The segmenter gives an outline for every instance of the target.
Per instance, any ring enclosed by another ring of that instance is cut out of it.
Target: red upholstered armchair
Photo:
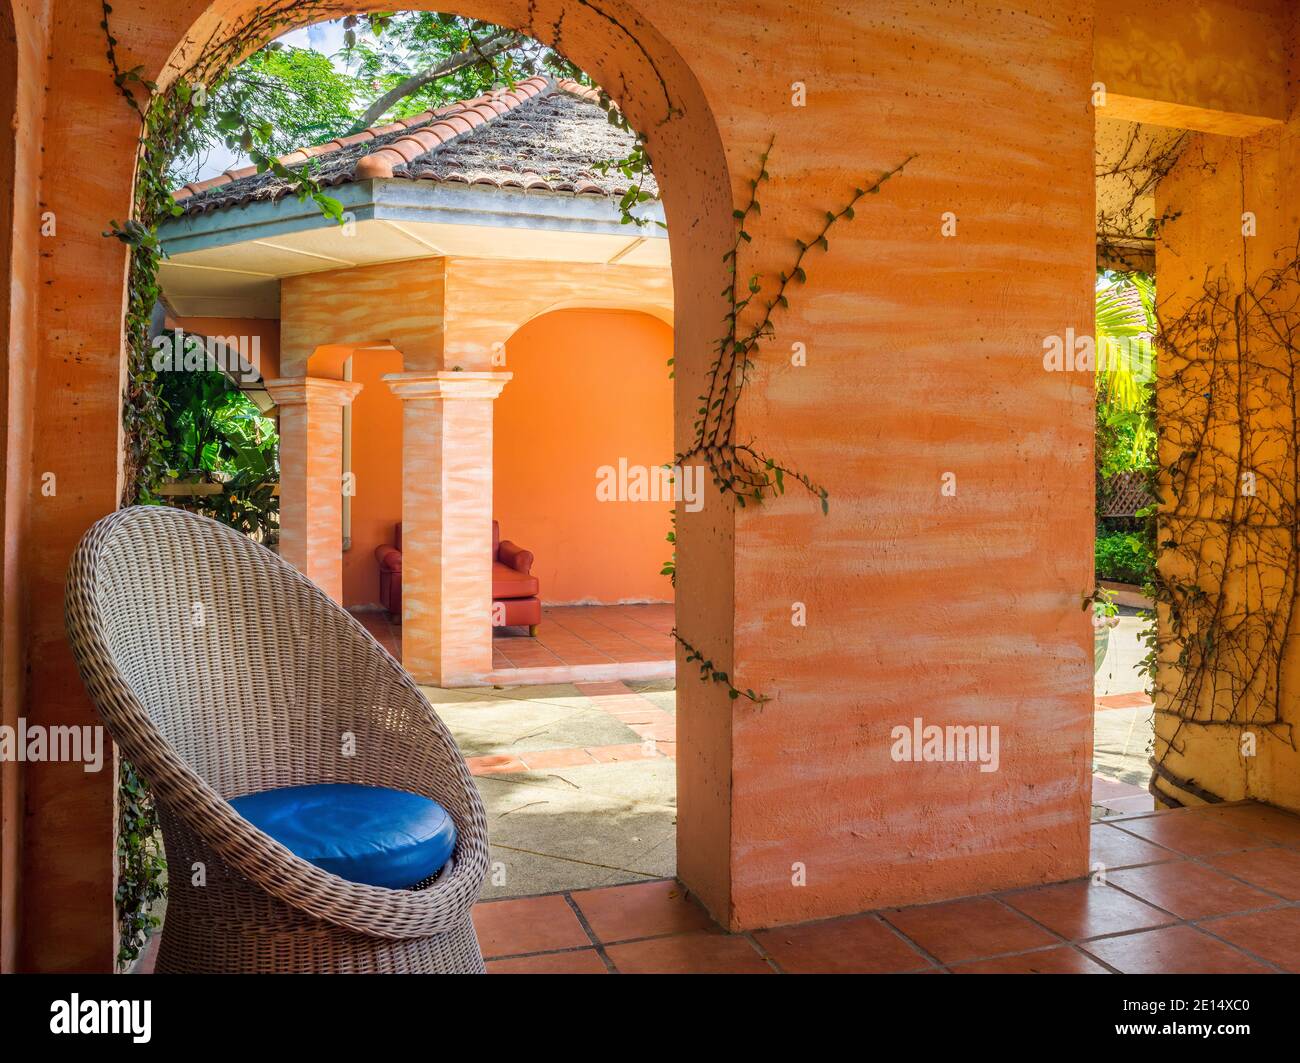
[[[536,635],[541,616],[538,578],[530,574],[535,555],[510,541],[499,540],[499,523],[494,519],[492,549],[492,626],[528,626],[530,635]],[[393,544],[377,547],[375,553],[379,565],[380,603],[397,623],[401,621],[402,580],[401,522],[395,524]]]

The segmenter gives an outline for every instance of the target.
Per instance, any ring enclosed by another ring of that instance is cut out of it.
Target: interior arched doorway
[[[635,470],[658,470],[672,455],[672,385],[664,366],[672,351],[672,327],[660,317],[647,312],[587,306],[549,310],[527,321],[505,344],[512,379],[493,406],[494,511],[508,535],[530,545],[546,603],[561,607],[613,608],[621,604],[671,602],[674,588],[661,569],[672,548],[665,542],[673,506],[665,497],[628,499],[611,489],[619,463]]]
[[[676,322],[675,437],[687,439],[718,319],[715,293],[724,281],[724,255],[731,243],[731,183],[722,143],[703,90],[684,59],[631,3],[599,6],[567,0],[539,5],[517,0],[452,3],[418,0],[408,7],[451,11],[519,29],[561,51],[608,89],[634,127],[643,130],[661,186],[674,250]],[[95,130],[98,181],[59,220],[71,233],[64,249],[78,255],[85,275],[99,278],[78,291],[51,295],[48,313],[63,314],[66,346],[104,354],[71,361],[56,353],[38,355],[43,388],[80,394],[83,401],[41,414],[32,449],[36,469],[58,468],[60,492],[32,516],[31,542],[40,543],[44,567],[61,572],[81,530],[120,503],[123,248],[101,238],[106,219],[129,217],[139,123],[107,76],[78,85],[88,129],[65,132],[72,138]],[[30,811],[21,863],[37,872],[25,894],[20,965],[35,969],[107,969],[112,967],[114,864],[112,834],[116,771],[85,775],[75,765],[33,764],[24,783]],[[113,15],[117,49],[127,68],[137,65],[163,89],[187,72],[202,49],[231,34],[249,31],[249,50],[289,29],[350,11],[392,8],[377,0],[345,5],[225,0],[209,5],[194,3]],[[700,744],[681,785],[682,876],[725,918],[729,855],[718,832],[717,802],[729,800],[728,749]],[[730,505],[720,502],[691,517],[700,546],[678,558],[684,577],[680,598],[699,640],[711,638],[720,662],[731,652]],[[32,598],[29,629],[34,652],[27,717],[34,722],[95,724],[63,638],[59,596]],[[89,24],[54,29],[61,49],[82,57],[103,55],[103,30]],[[704,711],[730,712],[725,693],[692,683],[686,693]],[[82,443],[73,466],[61,441],[70,438]],[[695,592],[689,573],[708,571]],[[54,136],[49,159],[67,146]],[[692,744],[688,725],[680,741]]]

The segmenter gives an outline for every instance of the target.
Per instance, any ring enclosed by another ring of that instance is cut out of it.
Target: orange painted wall
[[[344,605],[378,605],[378,571],[374,553],[376,546],[392,542],[393,525],[402,518],[402,461],[403,417],[402,402],[382,379],[383,374],[402,372],[402,353],[395,351],[362,351],[354,353],[352,380],[363,385],[352,405],[352,469],[355,475],[356,493],[352,500],[351,519],[352,547],[343,554]]]
[[[747,263],[767,273],[788,266],[795,236],[806,236],[868,176],[916,150],[917,163],[830,242],[751,380],[740,431],[830,486],[831,517],[794,492],[758,514],[714,497],[684,525],[678,621],[725,671],[776,700],[760,711],[683,671],[679,740],[679,872],[726,925],[752,927],[1067,877],[1087,870],[1087,780],[1091,707],[1090,635],[1077,604],[1089,578],[1091,389],[1032,370],[1044,334],[1088,326],[1093,278],[1091,4],[1077,0],[976,1],[952,6],[917,0],[810,9],[779,0],[711,0],[710,4],[611,0],[597,12],[565,0],[464,0],[462,11],[554,39],[562,13],[565,52],[600,82],[616,88],[628,119],[650,137],[672,237],[677,383],[675,442],[685,443],[722,317],[732,210],[772,135],[778,145]],[[61,723],[93,718],[64,648],[59,591],[71,547],[92,520],[116,506],[124,248],[100,237],[107,219],[127,215],[137,124],[105,73],[99,6],[89,0],[59,0],[53,28],[50,115],[43,139],[49,186],[69,238],[44,265],[41,315],[39,469],[75,447],[76,464],[60,462],[67,490],[34,533],[34,708]],[[82,931],[100,929],[88,910],[58,922],[49,907],[76,898],[64,873],[80,864],[46,848],[53,834],[111,863],[111,833],[95,803],[105,789],[58,776],[76,820],[60,815],[59,793],[43,786],[28,863],[43,918],[25,925],[31,965],[79,965],[104,953]],[[154,76],[184,37],[204,41],[218,19],[254,11],[252,0],[118,0],[112,20],[126,62]],[[889,726],[910,718],[920,699],[935,722],[1001,723],[1004,765],[999,775],[891,764]],[[965,489],[957,505],[939,511],[938,475],[955,464]],[[82,883],[91,905],[111,906],[111,881]],[[962,217],[962,238],[944,241],[938,231],[944,210]],[[795,370],[782,355],[796,339],[808,344],[809,366]],[[810,602],[809,628],[789,627],[791,600]],[[1002,567],[1011,566],[1025,594],[1009,602]],[[791,106],[790,82],[807,86],[807,107]],[[791,884],[793,862],[808,867],[808,887]]]
[[[655,466],[671,461],[673,437],[672,386],[666,363],[672,354],[672,330],[662,322],[645,314],[598,310],[567,310],[547,314],[525,325],[507,344],[505,369],[515,375],[494,404],[494,506],[504,536],[533,551],[544,603],[672,600],[672,583],[658,572],[672,551],[664,538],[670,526],[671,502],[599,502],[596,498],[596,471],[601,465],[617,466],[620,456],[632,464]]]
[[[1123,0],[1096,0],[1095,68],[1107,93],[1104,116],[1234,136],[1249,136],[1285,119],[1288,112],[1287,38],[1294,5],[1290,0],[1145,0],[1140,5]]]
[[[24,711],[28,604],[28,532],[33,499],[28,489],[35,417],[35,386],[31,354],[36,345],[40,257],[53,237],[41,235],[41,203],[31,190],[39,188],[41,161],[40,131],[44,117],[46,62],[49,32],[47,0],[20,0],[0,5],[0,120],[13,135],[0,136],[0,265],[13,281],[0,290],[0,393],[0,419],[6,447],[0,469],[4,555],[0,578],[0,622],[3,626],[3,645],[0,657],[0,723],[13,728]],[[8,759],[0,764],[0,972],[12,972],[18,964],[24,765]]]
[[[647,314],[574,309],[545,315],[526,325],[507,344],[507,370],[515,374],[494,406],[494,506],[505,536],[533,550],[545,602],[672,600],[672,584],[658,572],[671,549],[665,541],[671,505],[660,503],[598,503],[595,496],[595,468],[626,456],[633,463],[658,464],[670,459],[672,451],[672,384],[665,365],[672,352],[672,330]],[[354,356],[352,380],[364,386],[353,403],[352,458],[357,490],[352,505],[352,548],[344,554],[344,602],[351,606],[375,605],[379,599],[374,547],[387,542],[401,513],[402,407],[381,376],[403,370],[399,352],[361,351]]]
[[[260,367],[262,380],[274,379],[280,375],[280,321],[271,319],[224,318],[183,316],[167,322],[169,327],[179,327],[205,336],[246,336],[259,338]]]
[[[1286,401],[1285,369],[1269,377],[1267,367],[1287,364],[1270,336],[1291,326],[1299,291],[1289,268],[1300,233],[1296,207],[1300,192],[1300,112],[1293,110],[1287,123],[1245,139],[1196,135],[1156,191],[1156,216],[1170,218],[1155,245],[1162,323],[1199,313],[1218,323],[1230,318],[1205,309],[1206,284],[1223,284],[1220,306],[1244,305],[1244,331],[1251,340],[1245,360],[1248,418],[1241,432],[1225,424],[1223,400],[1213,402],[1214,428],[1203,430],[1204,405],[1190,405],[1185,380],[1201,381],[1212,359],[1235,382],[1241,341],[1225,326],[1216,345],[1197,348],[1180,341],[1180,357],[1162,354],[1159,399],[1167,419],[1160,462],[1171,468],[1205,439],[1233,438],[1230,446],[1207,446],[1179,478],[1164,477],[1161,494],[1167,503],[1158,539],[1195,544],[1204,564],[1193,565],[1175,549],[1163,550],[1159,569],[1170,583],[1198,587],[1230,617],[1245,613],[1261,624],[1274,616],[1289,622],[1280,648],[1256,634],[1252,639],[1251,670],[1234,667],[1235,656],[1226,653],[1223,673],[1199,684],[1183,673],[1185,646],[1165,622],[1155,694],[1155,758],[1172,775],[1155,779],[1156,789],[1183,804],[1199,805],[1201,797],[1176,785],[1179,778],[1226,801],[1259,800],[1300,812],[1300,755],[1292,737],[1300,726],[1300,611],[1295,610],[1295,566],[1285,514],[1294,513],[1300,488],[1293,468],[1297,413]],[[1300,85],[1300,53],[1290,49],[1292,86]],[[1238,490],[1246,469],[1257,483],[1255,498]],[[1300,10],[1292,10],[1289,41],[1300,41]],[[1244,209],[1254,213],[1255,234],[1242,237]],[[1208,505],[1206,483],[1233,505]],[[1222,549],[1230,535],[1233,543],[1225,582]],[[1272,651],[1280,651],[1280,667],[1274,672]],[[1256,301],[1277,316],[1268,321]],[[1193,486],[1184,500],[1184,476]],[[1275,290],[1276,270],[1286,271]],[[1235,706],[1229,692],[1242,695]]]

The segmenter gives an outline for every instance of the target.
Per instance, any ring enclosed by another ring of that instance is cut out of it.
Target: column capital
[[[295,405],[329,405],[342,407],[349,406],[363,385],[359,382],[309,376],[270,379],[265,382],[267,391],[278,406]]]
[[[446,400],[494,400],[513,376],[511,372],[465,371],[440,371],[385,374],[383,379],[394,393],[403,400],[437,399]]]

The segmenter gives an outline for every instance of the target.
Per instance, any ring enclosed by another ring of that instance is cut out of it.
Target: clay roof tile
[[[582,195],[621,195],[627,182],[601,173],[598,164],[626,153],[632,137],[608,123],[598,108],[583,109],[600,97],[596,90],[565,78],[557,82],[537,75],[519,82],[507,90],[499,89],[289,153],[278,161],[293,167],[314,159],[313,172],[322,185],[333,186],[350,181],[393,177],[396,170],[405,178]],[[270,173],[256,174],[256,167],[243,167],[178,189],[174,198],[185,201],[185,212],[203,212],[255,200],[277,200],[292,190],[292,184]],[[498,130],[489,140],[473,135],[488,125]],[[535,165],[545,159],[549,180]]]

